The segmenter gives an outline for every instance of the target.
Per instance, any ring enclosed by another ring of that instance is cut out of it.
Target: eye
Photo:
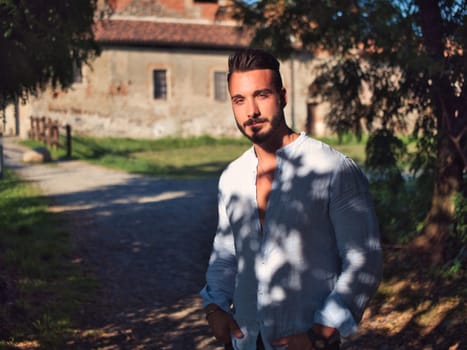
[[[244,99],[242,98],[237,97],[232,99],[232,103],[236,105],[241,105],[244,101]]]
[[[266,98],[270,96],[271,92],[267,90],[263,90],[263,91],[258,92],[257,97],[260,98]]]

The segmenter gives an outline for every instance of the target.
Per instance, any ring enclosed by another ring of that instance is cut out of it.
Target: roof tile
[[[237,48],[246,47],[250,44],[252,37],[251,32],[231,25],[213,24],[203,24],[175,22],[164,22],[118,19],[107,20],[99,21],[95,28],[95,35],[98,42],[104,43],[133,45],[156,46],[189,47],[224,48]]]

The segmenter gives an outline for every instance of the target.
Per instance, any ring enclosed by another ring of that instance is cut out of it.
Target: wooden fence
[[[71,158],[72,143],[71,132],[71,126],[67,124],[65,126],[61,126],[57,120],[53,120],[50,118],[42,117],[38,117],[30,116],[30,129],[28,133],[29,138],[33,140],[42,142],[49,147],[56,149],[62,146],[66,148],[66,154],[67,158]],[[60,144],[60,135],[64,132],[65,140],[65,144]]]

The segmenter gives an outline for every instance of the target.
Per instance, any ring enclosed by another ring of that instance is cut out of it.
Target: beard
[[[254,118],[248,119],[245,123],[241,124],[236,120],[237,127],[243,135],[255,144],[259,144],[263,143],[267,141],[273,136],[275,132],[281,125],[284,121],[284,114],[280,113],[279,115],[275,115],[270,121],[268,118]],[[255,123],[261,123],[255,128]]]

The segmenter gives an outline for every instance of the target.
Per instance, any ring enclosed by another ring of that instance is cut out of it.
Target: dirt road
[[[75,246],[76,260],[94,272],[101,286],[95,300],[82,310],[82,325],[68,345],[71,349],[126,349],[209,350],[218,349],[208,331],[200,309],[199,291],[202,287],[216,222],[216,179],[198,180],[165,180],[132,175],[76,161],[63,162],[44,165],[25,165],[20,160],[25,149],[19,146],[11,139],[5,138],[5,165],[15,170],[24,178],[37,184],[51,201],[51,210],[64,213],[67,219],[67,229],[72,235]]]

